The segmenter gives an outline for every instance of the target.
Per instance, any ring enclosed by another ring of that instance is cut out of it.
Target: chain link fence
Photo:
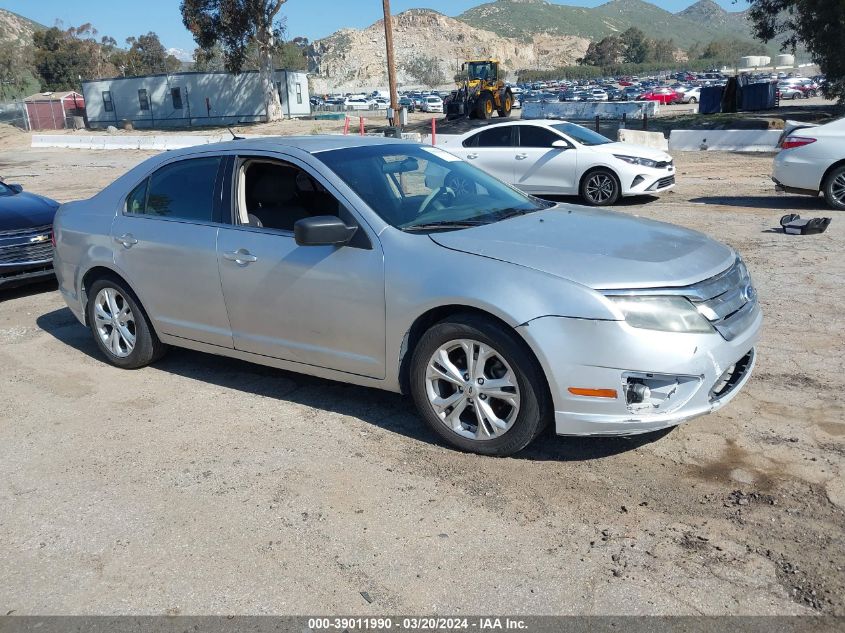
[[[26,131],[31,130],[31,124],[28,117],[26,107],[23,101],[15,99],[11,101],[0,101],[0,123],[14,126]]]

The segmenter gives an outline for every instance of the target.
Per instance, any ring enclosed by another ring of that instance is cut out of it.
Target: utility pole
[[[400,118],[397,89],[393,39],[393,34],[390,4],[390,0],[383,0],[384,24],[386,45],[387,65],[388,77],[390,96],[390,106],[394,115],[392,125],[400,124]]]

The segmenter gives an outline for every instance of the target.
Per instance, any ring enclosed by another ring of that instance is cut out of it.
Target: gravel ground
[[[76,322],[51,284],[0,293],[0,608],[18,614],[225,614],[408,613],[621,614],[845,614],[845,430],[844,301],[843,219],[816,200],[775,194],[769,178],[772,157],[704,153],[678,155],[679,185],[671,194],[623,203],[621,211],[690,226],[731,244],[743,254],[756,280],[766,319],[756,372],[744,391],[724,410],[665,433],[628,439],[569,439],[548,434],[517,458],[493,459],[462,454],[438,445],[403,397],[176,349],[154,366],[129,373],[103,363],[88,332]],[[93,152],[27,149],[25,135],[11,135],[0,145],[0,174],[32,190],[66,200],[88,196],[146,156],[139,152]],[[827,234],[788,237],[773,230],[782,214],[793,211],[805,216],[835,216]]]

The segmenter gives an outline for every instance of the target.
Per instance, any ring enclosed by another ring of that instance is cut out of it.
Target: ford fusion
[[[511,455],[528,445],[550,421],[560,435],[628,435],[670,427],[724,406],[750,378],[762,317],[748,271],[735,251],[694,231],[614,212],[543,202],[509,186],[441,149],[390,139],[313,136],[232,141],[161,154],[137,166],[91,199],[61,205],[55,221],[55,266],[62,296],[111,364],[131,370],[157,361],[169,346],[189,348],[363,386],[411,394],[423,420],[452,447],[489,455]]]

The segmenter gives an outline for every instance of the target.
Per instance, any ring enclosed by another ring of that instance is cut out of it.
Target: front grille
[[[665,188],[675,184],[675,176],[671,175],[660,179],[654,184],[648,190],[656,190]]]
[[[752,349],[733,365],[725,371],[710,391],[710,401],[712,402],[723,398],[733,391],[742,381],[747,374],[753,363],[754,357],[754,350]]]
[[[52,245],[50,239],[51,227],[47,225],[33,228],[9,230],[0,232],[0,265],[23,264],[28,263],[49,261],[52,257]]]
[[[744,331],[757,315],[758,311],[756,293],[747,270],[741,260],[737,259],[729,269],[720,274],[684,289],[684,294],[691,300],[698,310],[726,340],[731,340]]]

